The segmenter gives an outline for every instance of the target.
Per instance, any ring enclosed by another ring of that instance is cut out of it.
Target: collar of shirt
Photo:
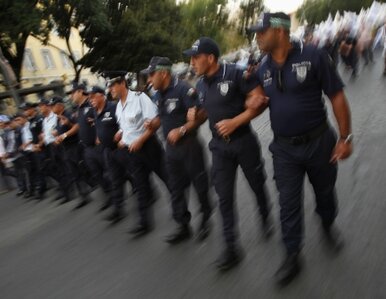
[[[205,75],[203,78],[203,81],[208,85],[214,82],[215,80],[219,78],[223,78],[225,75],[226,70],[226,66],[224,64],[220,64],[218,69],[216,73],[209,77]]]
[[[300,54],[303,50],[303,44],[302,42],[292,41],[291,43],[292,47],[289,51],[286,59],[282,66],[280,66],[275,62],[273,61],[272,56],[273,55],[269,54],[267,56],[267,62],[270,67],[273,67],[277,69],[282,67],[283,66],[295,55],[299,54],[300,51]]]

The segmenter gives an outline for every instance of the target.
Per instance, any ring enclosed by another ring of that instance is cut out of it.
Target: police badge
[[[229,90],[229,84],[227,82],[224,82],[220,83],[220,92],[222,96],[226,96]]]
[[[296,73],[297,79],[299,83],[303,83],[305,81],[307,74],[307,65],[299,65],[297,66],[296,67]]]
[[[85,115],[89,112],[90,108],[91,107],[86,107],[84,110],[84,115]]]

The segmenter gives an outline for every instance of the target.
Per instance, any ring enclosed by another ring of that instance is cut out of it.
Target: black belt
[[[329,123],[325,122],[320,125],[307,133],[303,135],[298,136],[288,137],[279,136],[275,135],[274,139],[280,142],[287,143],[293,145],[298,145],[305,144],[313,140],[322,135],[322,133],[328,128],[328,124]]]

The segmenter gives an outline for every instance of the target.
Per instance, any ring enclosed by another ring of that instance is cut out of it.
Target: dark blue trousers
[[[234,203],[234,186],[237,168],[241,167],[250,186],[255,195],[260,214],[263,219],[267,218],[270,210],[269,197],[265,185],[266,176],[264,168],[264,164],[261,155],[261,148],[256,136],[251,131],[228,142],[220,138],[213,138],[210,143],[209,147],[212,153],[212,178],[215,189],[219,199],[219,203],[223,224],[223,233],[225,241],[227,247],[231,248],[237,245],[236,219]]]
[[[184,225],[188,224],[191,218],[191,215],[188,209],[188,202],[185,194],[191,183],[193,184],[201,207],[201,212],[204,218],[209,219],[212,210],[208,196],[209,184],[204,157],[203,148],[197,137],[187,135],[175,145],[166,144],[166,168],[168,173],[172,198],[172,210],[174,220],[179,224]]]
[[[273,157],[274,177],[279,194],[280,212],[280,216],[283,242],[288,253],[298,252],[302,248],[304,219],[303,214],[303,188],[306,173],[315,193],[316,205],[316,212],[321,217],[322,223],[327,227],[331,225],[336,217],[337,209],[335,187],[337,175],[337,165],[329,162],[336,143],[336,134],[330,127],[319,137],[305,144],[299,145],[293,145],[280,141],[273,141],[269,147]]]

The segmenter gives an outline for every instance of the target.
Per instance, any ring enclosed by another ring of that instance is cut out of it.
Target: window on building
[[[24,55],[23,64],[26,69],[30,71],[33,71],[37,70],[36,64],[34,58],[30,49],[25,49]]]
[[[71,68],[71,62],[67,54],[66,53],[61,51],[60,54],[62,62],[63,67],[67,69]]]
[[[51,53],[49,49],[42,49],[41,51],[42,55],[45,65],[46,69],[54,69],[55,67],[55,66]]]

